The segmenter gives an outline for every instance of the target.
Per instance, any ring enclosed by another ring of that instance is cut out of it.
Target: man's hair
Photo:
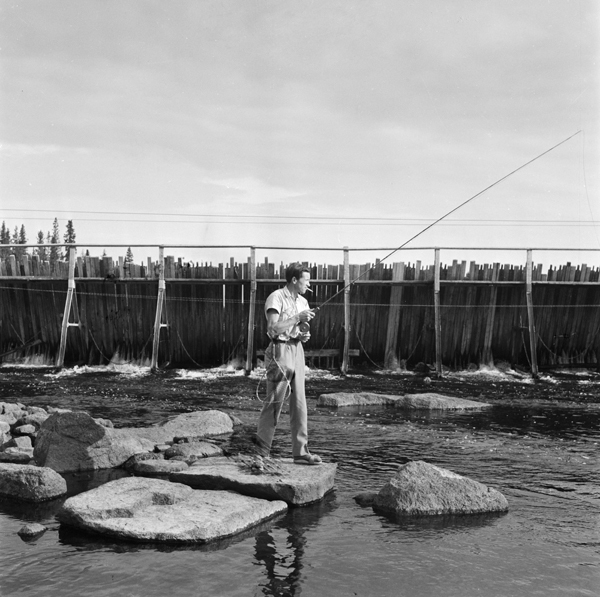
[[[310,274],[310,269],[299,262],[296,262],[289,265],[286,269],[286,279],[287,283],[291,283],[294,276],[298,281],[302,277],[302,273],[305,272]]]

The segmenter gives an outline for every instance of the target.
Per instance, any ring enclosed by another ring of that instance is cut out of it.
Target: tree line
[[[10,255],[14,255],[18,260],[28,252],[26,248],[14,247],[2,247],[2,245],[15,244],[28,244],[28,239],[25,227],[22,223],[20,227],[16,226],[12,232],[3,220],[0,230],[0,258],[7,259]],[[45,233],[41,230],[37,233],[36,241],[37,245],[67,243],[74,244],[76,239],[75,227],[72,220],[67,220],[66,229],[61,239],[58,219],[55,217],[52,227],[52,232],[49,231]],[[66,251],[61,247],[52,246],[52,247],[41,246],[33,249],[32,253],[40,258],[41,261],[48,261],[53,264],[66,258]]]

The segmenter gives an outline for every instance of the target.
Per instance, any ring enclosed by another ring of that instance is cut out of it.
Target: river
[[[431,382],[415,375],[357,371],[346,377],[312,369],[307,378],[311,451],[338,465],[335,490],[317,505],[290,510],[287,514],[241,536],[207,546],[183,547],[130,544],[101,539],[61,527],[54,518],[61,500],[35,506],[0,500],[0,595],[7,596],[238,596],[461,596],[600,596],[600,375],[585,371],[553,372],[534,382],[528,375],[510,370],[452,373]],[[116,426],[151,425],[177,413],[215,407],[240,417],[245,426],[225,443],[232,451],[247,450],[265,390],[260,370],[249,378],[229,367],[207,371],[170,371],[156,375],[138,366],[54,370],[33,368],[0,367],[0,400],[80,409],[112,420]],[[353,498],[361,491],[378,491],[399,465],[410,460],[425,460],[494,487],[508,498],[510,511],[501,515],[415,518],[397,523],[358,505]],[[488,401],[492,408],[472,413],[406,413],[387,408],[317,409],[316,398],[322,393],[345,390],[401,394],[427,391]],[[71,495],[123,473],[118,470],[67,476]],[[285,411],[276,435],[274,455],[290,455],[289,424]],[[36,540],[25,542],[16,533],[28,521],[42,522],[50,529]]]

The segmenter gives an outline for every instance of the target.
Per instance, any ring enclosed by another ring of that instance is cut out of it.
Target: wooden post
[[[344,338],[343,355],[341,368],[341,372],[346,375],[349,365],[349,354],[350,332],[350,277],[349,254],[349,250],[347,246],[344,249],[343,273],[344,295]]]
[[[535,327],[532,294],[532,251],[530,248],[527,252],[526,285],[526,293],[527,309],[530,343],[531,363],[532,375],[537,378],[538,374],[537,353],[536,348],[537,340]]]
[[[497,294],[497,287],[494,283],[498,280],[500,266],[499,262],[492,264],[491,282],[493,283],[490,290],[490,298],[489,305],[487,309],[487,313],[483,346],[482,360],[485,365],[493,365],[493,354],[492,349],[493,331],[495,318]],[[485,270],[487,272],[487,264]]]
[[[256,281],[256,252],[255,247],[251,247],[250,261],[249,265],[250,273],[250,292],[249,307],[248,330],[247,352],[246,365],[245,371],[248,376],[252,370],[253,357],[254,349],[254,337],[255,319],[256,297],[257,282]]]
[[[435,338],[436,371],[437,375],[441,377],[442,373],[442,343],[441,324],[440,301],[440,249],[436,248],[435,250],[434,273],[434,316]]]
[[[398,366],[399,356],[397,358],[398,330],[400,322],[402,291],[402,286],[392,286],[390,297],[390,306],[388,318],[387,333],[384,364],[386,369],[393,369]],[[392,281],[400,281],[404,279],[404,272],[405,266],[404,262],[393,263]]]
[[[158,356],[160,336],[160,330],[167,325],[161,323],[162,317],[162,313],[165,297],[165,276],[164,253],[164,246],[159,246],[159,252],[158,263],[159,271],[158,292],[156,312],[154,326],[153,344],[151,364],[151,370],[154,371],[158,368]]]
[[[70,325],[78,326],[78,323],[69,324],[69,320],[75,287],[75,280],[74,276],[76,257],[76,250],[72,247],[69,251],[68,285],[68,287],[65,306],[63,316],[61,331],[61,336],[58,355],[56,361],[56,367],[62,368],[64,364],[64,359],[66,348],[67,332]]]

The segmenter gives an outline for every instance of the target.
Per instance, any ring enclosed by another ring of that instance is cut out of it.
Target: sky
[[[11,229],[24,223],[30,242],[35,242],[38,230],[49,231],[56,216],[62,232],[72,218],[80,246],[131,246],[139,261],[157,253],[135,245],[217,245],[227,249],[166,249],[166,253],[202,261],[248,257],[248,246],[298,248],[294,250],[259,250],[256,257],[340,264],[343,246],[372,251],[351,251],[351,262],[433,260],[433,252],[413,248],[443,246],[442,262],[461,259],[523,263],[525,251],[500,251],[507,248],[568,248],[572,251],[533,253],[536,262],[600,264],[600,85],[600,4],[595,0],[380,0],[344,1],[180,0],[173,2],[146,0],[0,0],[0,217]],[[491,185],[495,185],[406,245],[414,249],[387,255],[441,217]],[[525,167],[528,162],[573,135],[570,139]],[[113,248],[108,255],[124,255],[124,249]],[[465,252],[457,247],[495,249]]]

